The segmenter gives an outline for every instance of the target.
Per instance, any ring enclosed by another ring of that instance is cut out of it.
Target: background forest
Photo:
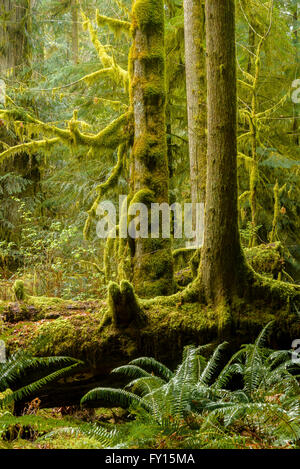
[[[96,205],[106,198],[119,205],[119,195],[128,194],[130,202],[148,201],[189,203],[206,201],[206,167],[211,149],[207,127],[207,81],[205,57],[208,44],[204,0],[127,0],[0,0],[0,323],[9,361],[0,365],[0,390],[4,408],[0,413],[0,447],[56,448],[69,447],[243,448],[300,447],[298,372],[287,350],[299,335],[297,293],[300,280],[300,139],[299,1],[295,0],[251,0],[223,1],[224,5],[235,3],[235,30],[237,89],[237,214],[240,239],[246,261],[275,294],[271,301],[265,291],[248,293],[243,304],[230,289],[229,301],[220,302],[213,289],[195,302],[192,288],[199,277],[200,250],[186,247],[186,239],[127,241],[120,238],[99,239],[96,232]],[[144,53],[145,66],[140,75],[134,61]],[[142,34],[154,46],[152,51],[143,50]],[[143,100],[147,124],[136,109]],[[210,263],[207,246],[201,266]],[[277,287],[285,293],[278,300]],[[246,289],[242,273],[240,289]],[[218,278],[217,270],[208,275]],[[138,117],[142,131],[138,134]]]

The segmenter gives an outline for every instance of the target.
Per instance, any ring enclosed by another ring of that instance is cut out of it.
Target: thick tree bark
[[[145,203],[149,207],[152,202],[159,203],[168,202],[168,181],[169,177],[168,168],[165,115],[166,93],[165,70],[164,27],[164,9],[163,0],[135,0],[132,11],[133,37],[133,44],[130,55],[131,100],[134,114],[134,136],[133,157],[134,163],[133,186],[133,198],[131,203]],[[170,239],[163,239],[160,232],[160,237],[156,239],[151,239],[149,231],[149,238],[137,238],[134,243],[133,254],[133,283],[138,294],[142,296],[152,296],[173,293],[173,264]]]
[[[31,48],[28,39],[31,29],[30,15],[28,13],[31,7],[30,0],[19,0],[18,2],[11,0],[0,0],[0,15],[2,18],[0,29],[0,42],[1,46],[0,63],[0,69],[2,77],[8,75],[15,75],[29,65],[30,61]]]
[[[235,11],[234,0],[210,0],[206,5],[206,35],[208,106],[208,138],[205,225],[204,242],[199,273],[207,301],[217,302],[229,299],[235,294],[241,281],[241,276],[245,267],[245,263],[240,242],[238,226],[237,155],[236,123],[237,119],[235,28]]]
[[[193,228],[196,229],[196,203],[205,202],[206,170],[206,93],[205,60],[204,44],[205,42],[205,8],[203,0],[184,0],[184,26],[185,48],[186,87],[187,97],[188,130],[189,148],[190,172],[191,194],[191,201],[193,204]]]

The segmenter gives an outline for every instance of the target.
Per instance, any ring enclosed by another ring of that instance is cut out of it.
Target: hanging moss
[[[73,126],[72,130],[76,137],[78,144],[85,145],[91,147],[105,150],[106,149],[110,149],[114,150],[122,143],[129,140],[131,136],[131,127],[132,113],[128,112],[118,117],[96,135],[89,135],[85,133],[80,132],[77,128]]]
[[[0,163],[2,163],[6,158],[24,153],[31,154],[37,153],[39,151],[45,152],[46,149],[49,152],[51,148],[60,142],[59,138],[55,138],[51,139],[45,139],[21,144],[11,147],[7,148],[5,151],[0,154]]]

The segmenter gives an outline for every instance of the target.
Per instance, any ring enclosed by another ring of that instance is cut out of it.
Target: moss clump
[[[52,308],[55,308],[61,311],[68,307],[69,306],[74,304],[75,303],[70,300],[65,300],[57,297],[33,296],[28,296],[26,302],[28,305],[32,305],[40,311],[44,312]]]
[[[22,280],[16,280],[14,283],[13,288],[13,292],[17,301],[24,301],[26,296],[25,292],[25,288],[24,283]]]
[[[179,270],[175,272],[175,280],[180,287],[184,287],[188,285],[193,279],[192,273],[190,268],[187,267],[187,268]]]
[[[120,286],[114,282],[110,282],[108,289],[108,299],[109,303],[110,311],[112,318],[113,325],[118,328],[119,327],[126,327],[132,322],[138,318],[140,310],[140,306],[139,305],[132,286],[128,281],[122,279]]]
[[[281,244],[278,242],[273,244],[255,246],[255,247],[246,249],[244,251],[247,262],[252,266],[255,271],[261,274],[270,276],[274,278],[278,278],[284,269],[284,263],[285,265],[283,249]]]
[[[188,247],[189,248],[181,248],[173,250],[172,254],[174,262],[174,268],[177,270],[187,267],[188,263],[196,250],[193,248]]]
[[[135,22],[133,23],[133,27],[136,27],[143,31],[154,28],[155,29],[162,29],[164,26],[164,19],[161,14],[162,8],[162,0],[136,0],[133,6],[133,15]]]

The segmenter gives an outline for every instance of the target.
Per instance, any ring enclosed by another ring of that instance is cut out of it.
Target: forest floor
[[[140,313],[129,325],[119,327],[107,319],[110,310],[107,298],[104,294],[101,298],[82,301],[75,301],[58,298],[26,296],[23,301],[0,300],[0,339],[5,341],[8,356],[23,349],[33,356],[68,356],[81,360],[84,365],[72,376],[60,380],[39,393],[39,398],[19,403],[16,414],[0,415],[0,448],[43,448],[47,449],[64,448],[99,448],[99,439],[80,431],[84,423],[99,423],[108,429],[121,428],[127,439],[129,448],[184,448],[190,445],[199,422],[191,422],[181,425],[181,430],[162,429],[152,424],[136,422],[121,408],[108,409],[84,409],[80,407],[80,400],[85,393],[97,386],[123,387],[124,382],[111,376],[111,370],[141,356],[152,357],[175,369],[185,346],[211,344],[211,349],[224,340],[229,342],[226,358],[238,350],[241,344],[253,342],[264,326],[271,321],[275,323],[269,344],[272,349],[291,349],[291,339],[298,338],[300,329],[297,307],[293,303],[277,309],[271,304],[262,299],[251,304],[241,301],[231,308],[212,308],[198,302],[190,303],[175,299],[139,300]],[[212,435],[205,433],[197,434],[197,447],[258,448],[273,448],[272,438],[262,434],[252,426],[238,421],[230,430]],[[276,249],[276,263],[273,252],[269,269],[283,265]],[[190,268],[183,268],[176,276],[185,280],[186,272],[191,275]],[[261,256],[254,250],[254,260],[261,266]],[[270,252],[263,248],[264,268],[266,256],[270,260]],[[288,442],[279,447],[288,448],[295,446]],[[141,442],[137,434],[146,434],[145,439]],[[64,434],[64,428],[73,428],[71,432]]]

